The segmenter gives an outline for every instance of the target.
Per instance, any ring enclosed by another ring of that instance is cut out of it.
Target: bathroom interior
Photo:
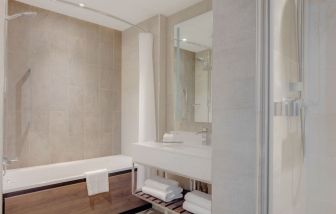
[[[154,214],[211,214],[334,214],[336,210],[336,131],[336,102],[333,95],[336,64],[334,58],[336,47],[336,1],[330,0],[122,0],[0,0],[0,117],[2,121],[0,128],[2,167],[1,186],[2,214],[52,214],[65,213],[80,214],[131,213]]]

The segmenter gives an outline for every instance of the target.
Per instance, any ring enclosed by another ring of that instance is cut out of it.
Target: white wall
[[[257,77],[258,77],[256,52],[257,42],[257,27],[256,23],[257,19],[257,0],[213,0],[214,16],[214,67],[212,79],[213,103],[213,161],[212,165],[213,179],[213,214],[252,214],[257,213],[258,184],[258,169],[257,116],[258,112],[257,105]]]
[[[311,0],[306,0],[305,34],[306,42],[305,53],[306,99],[308,107],[306,125],[306,138],[305,169],[305,211],[301,214],[314,214],[318,213],[329,214],[334,214],[336,209],[336,187],[335,183],[336,177],[336,97],[335,93],[336,89],[336,57],[336,1],[332,0],[323,0],[319,1]]]

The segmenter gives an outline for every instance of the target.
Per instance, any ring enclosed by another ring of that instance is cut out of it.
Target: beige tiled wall
[[[121,32],[22,4],[15,1],[10,1],[9,8],[10,14],[22,11],[37,11],[38,15],[34,17],[22,17],[9,23],[7,88],[6,135],[5,154],[11,158],[17,157],[19,161],[13,165],[14,168],[91,158],[121,153]],[[27,72],[30,67],[31,73]]]
[[[257,213],[257,208],[258,190],[257,186],[258,180],[258,166],[257,117],[258,113],[257,104],[257,80],[258,72],[256,67],[257,63],[256,51],[256,40],[257,1],[245,0],[213,0],[214,16],[214,49],[213,56],[214,63],[212,81],[213,102],[212,171],[212,177],[213,181],[212,185],[213,195],[212,214],[219,214],[225,213],[232,214],[253,214]]]

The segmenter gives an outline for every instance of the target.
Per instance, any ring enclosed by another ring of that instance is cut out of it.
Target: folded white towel
[[[184,209],[192,213],[197,214],[211,214],[211,210],[206,209],[199,206],[190,202],[186,201],[183,204],[183,209]]]
[[[167,142],[175,140],[174,139],[174,135],[169,133],[165,133],[163,136],[163,142],[166,142],[167,140]]]
[[[195,190],[191,192],[190,192],[185,195],[185,200],[206,209],[211,210],[211,195]]]
[[[166,192],[156,189],[155,189],[151,187],[143,186],[141,191],[147,194],[151,195],[157,198],[163,200],[161,201],[169,202],[176,199],[181,198],[184,196],[180,193],[176,192]]]
[[[109,192],[109,188],[108,173],[107,169],[103,169],[94,171],[87,172],[85,173],[86,177],[86,181],[88,193],[89,196],[95,195],[100,193]]]
[[[167,180],[166,178],[163,182],[161,179],[154,178],[152,179],[147,179],[145,182],[145,186],[151,187],[165,192],[182,192],[182,189],[176,185],[178,183],[172,180]],[[168,184],[169,183],[171,184]],[[174,185],[171,185],[172,184]]]
[[[163,184],[169,185],[172,186],[179,186],[179,183],[178,182],[174,180],[161,177],[157,176],[154,176],[149,179],[154,180]]]

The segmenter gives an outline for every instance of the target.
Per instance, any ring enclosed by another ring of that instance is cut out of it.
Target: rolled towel
[[[90,196],[95,195],[100,193],[109,192],[109,186],[108,173],[107,169],[103,169],[94,171],[87,172],[85,173],[86,179],[87,189],[89,197]]]
[[[149,187],[150,187],[166,192],[176,192],[181,191],[178,193],[182,192],[182,190],[179,186],[178,188],[178,182],[177,182],[173,180],[166,179],[158,177],[155,177],[151,179],[147,179],[145,182],[145,185]]]
[[[183,209],[195,214],[211,214],[211,210],[206,209],[199,206],[193,203],[186,201],[183,204]]]
[[[170,142],[174,140],[174,135],[173,134],[165,133],[163,136],[163,142]]]
[[[161,177],[157,176],[154,176],[149,179],[151,179],[159,182],[165,184],[173,186],[179,186],[179,183],[178,182],[174,180]]]
[[[176,138],[175,134],[165,133],[163,136],[163,140],[161,140],[165,143],[181,143],[181,141],[177,139]]]
[[[163,200],[161,201],[169,202],[176,199],[181,198],[184,196],[180,193],[174,192],[166,192],[152,188],[152,187],[143,186],[141,191],[147,194],[151,195],[157,198]]]
[[[190,192],[185,195],[185,200],[192,203],[197,205],[208,210],[211,210],[211,195],[195,190],[191,192]]]

